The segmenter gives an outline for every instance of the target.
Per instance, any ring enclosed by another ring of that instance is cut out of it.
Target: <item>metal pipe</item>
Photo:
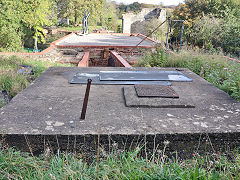
[[[168,40],[168,36],[170,28],[170,21],[171,21],[169,17],[168,20],[168,25],[166,37],[166,47],[169,52],[169,45]]]
[[[146,39],[151,35],[159,28],[167,21],[167,19],[159,25],[151,32],[137,44],[135,47],[137,47]]]
[[[177,22],[184,22],[184,20],[172,20],[170,21]]]
[[[182,24],[181,33],[180,46],[180,51],[182,48],[182,41],[184,30],[184,23]]]
[[[88,81],[87,85],[84,99],[82,109],[81,115],[80,119],[83,120],[85,119],[87,107],[89,94],[90,90],[90,88],[92,80],[90,79],[88,79]]]

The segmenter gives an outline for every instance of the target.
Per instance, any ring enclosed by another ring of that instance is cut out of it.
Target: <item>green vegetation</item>
[[[6,91],[9,96],[12,97],[14,96],[29,85],[33,80],[40,76],[40,74],[44,72],[48,67],[55,66],[62,66],[62,64],[44,61],[38,61],[30,59],[29,60],[25,60],[21,58],[14,56],[10,56],[12,57],[0,57],[0,90],[2,91]],[[24,75],[17,73],[17,71],[20,67],[19,66],[21,65],[28,65],[34,67],[34,73],[33,75],[27,74],[29,75]],[[1,101],[0,106],[0,107],[4,105]]]
[[[169,55],[165,54],[164,50],[160,48],[156,48],[158,49],[153,53],[146,55],[138,65],[140,66],[155,67],[166,67],[187,68],[194,72],[202,77],[217,87],[225,91],[231,96],[236,99],[240,101],[240,63],[234,62],[229,60],[219,55],[213,55],[208,53],[192,51],[183,51],[178,54],[171,54]]]
[[[54,18],[53,14],[54,1],[50,0],[18,1],[10,0],[2,0],[0,3],[0,10],[1,8],[0,15],[0,51],[22,51],[26,37],[31,37],[35,39],[35,49],[37,49],[37,42],[44,42],[43,26],[49,25],[53,24]]]
[[[238,20],[240,17],[240,0],[187,0],[185,4],[181,4],[173,11],[174,19],[180,19],[185,20],[184,25],[185,23],[185,42],[187,45],[196,46],[212,51],[218,51],[223,50],[226,54],[229,53],[236,56],[240,56],[240,23]],[[179,31],[174,31],[176,32],[172,35],[179,38]]]
[[[78,0],[26,0],[22,1],[8,0],[2,0],[0,3],[0,35],[0,51],[24,52],[24,48],[33,48],[37,50],[38,48],[43,49],[38,44],[46,44],[46,39],[50,38],[45,32],[44,28],[52,26],[58,26],[57,22],[64,18],[69,20],[69,30],[81,30],[81,26],[83,15],[83,10],[89,10],[90,14],[89,19],[89,27],[90,31],[101,28],[115,31],[116,33],[118,30],[120,25],[117,16],[116,4],[110,1],[102,0],[94,0],[90,1]]]
[[[226,155],[212,154],[213,155],[199,156],[197,153],[192,159],[186,160],[174,159],[170,159],[165,155],[157,154],[150,159],[144,159],[139,156],[139,150],[132,152],[126,152],[120,153],[116,151],[105,157],[100,159],[99,163],[96,162],[88,163],[81,157],[81,154],[59,153],[59,152],[55,155],[43,155],[38,157],[10,149],[2,149],[0,151],[0,179],[40,179],[44,180],[53,179],[130,179],[180,179],[187,180],[191,179],[196,180],[204,180],[209,179],[213,180],[222,179],[238,179],[240,175],[240,155],[236,153],[231,154],[231,160],[228,159]]]
[[[89,10],[90,14],[89,19],[89,27],[90,31],[94,29],[103,28],[105,29],[117,31],[118,24],[117,23],[116,4],[110,1],[102,0],[87,1],[79,0],[58,0],[58,4],[61,8],[59,14],[59,18],[68,18],[69,20],[69,25],[75,27],[80,25],[83,18],[83,13],[84,9]],[[76,28],[80,30],[81,26]]]
[[[51,46],[50,45],[50,44],[55,41],[59,39],[64,37],[65,36],[67,35],[64,33],[59,32],[55,34],[49,34],[45,36],[46,41],[44,42],[46,43],[42,43],[38,45],[39,48],[43,50]]]
[[[83,13],[84,9],[89,11],[90,12],[89,21],[90,24],[95,24],[100,21],[100,19],[103,15],[103,8],[105,1],[106,0],[94,0],[90,1],[78,0],[58,0],[57,3],[59,5],[60,9],[59,14],[59,18],[69,18],[70,24],[71,25],[77,25],[81,23],[83,17]]]

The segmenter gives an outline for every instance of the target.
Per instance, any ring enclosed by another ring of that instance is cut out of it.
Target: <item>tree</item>
[[[238,20],[240,17],[240,10],[239,12],[240,4],[240,0],[186,0],[185,4],[181,4],[173,11],[174,19],[180,19],[184,20],[185,28],[185,40],[192,45],[197,46],[203,47],[208,49],[209,47],[214,48],[222,47],[226,52],[232,52],[235,54],[240,54],[236,49],[239,47],[239,30],[240,24]],[[179,36],[179,32],[174,32],[173,36]]]
[[[18,51],[22,49],[22,45],[23,45],[22,41],[23,35],[23,30],[21,26],[21,12],[18,8],[22,5],[20,1],[15,1],[1,0],[0,3],[0,35],[1,33],[0,40],[0,50],[3,51]]]
[[[199,47],[202,47],[209,50],[215,46],[220,42],[220,33],[219,35],[221,28],[222,20],[218,18],[216,18],[211,15],[204,15],[204,16],[196,20],[192,29],[191,37],[195,42],[193,43]]]
[[[43,26],[50,25],[52,24],[52,13],[53,15],[52,8],[54,1],[50,0],[24,0],[20,1],[10,0],[0,0],[0,31],[1,35],[0,37],[1,51],[18,51],[23,49],[24,39],[28,33],[35,38],[35,46],[37,41],[44,41]]]
[[[116,4],[115,4],[111,2],[106,2],[104,3],[103,12],[101,18],[101,25],[105,28],[109,30],[112,30],[117,31],[118,24],[117,19]]]
[[[25,0],[24,7],[23,5],[22,10],[24,13],[22,16],[22,21],[23,25],[27,30],[31,31],[35,40],[34,47],[34,49],[38,49],[37,44],[39,42],[45,42],[43,25],[44,26],[49,26],[53,23],[51,19],[50,20],[51,11],[52,13],[51,8],[53,4],[53,1],[47,0]]]
[[[61,18],[69,18],[71,22],[72,25],[76,25],[80,23],[83,17],[83,11],[85,10],[89,10],[90,14],[89,20],[91,24],[92,23],[96,24],[96,22],[99,22],[103,12],[103,8],[105,1],[106,0],[86,0],[88,1],[80,0],[58,0],[58,7],[59,5],[58,12],[58,17]]]

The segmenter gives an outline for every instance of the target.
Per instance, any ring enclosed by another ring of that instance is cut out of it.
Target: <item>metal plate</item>
[[[100,71],[100,81],[143,81],[192,81],[192,79],[185,76],[182,72],[176,71]]]
[[[195,106],[195,102],[194,104],[191,98],[187,96],[183,96],[179,98],[168,98],[150,97],[144,97],[146,98],[138,97],[137,95],[134,86],[125,86],[123,89],[124,98],[126,106],[129,107],[149,108],[194,108]]]
[[[70,81],[71,84],[87,84],[87,81],[89,78],[92,79],[92,84],[98,84],[115,85],[127,85],[144,84],[148,84],[165,85],[171,85],[171,82],[167,81],[100,81],[99,75],[99,71],[94,71],[96,72],[81,72],[76,74]]]
[[[171,98],[179,98],[179,95],[175,92],[173,88],[169,86],[159,85],[135,85],[135,89],[138,97],[154,97]]]

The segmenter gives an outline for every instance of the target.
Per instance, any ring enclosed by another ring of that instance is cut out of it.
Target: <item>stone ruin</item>
[[[122,32],[125,33],[140,33],[146,35],[147,33],[146,28],[145,28],[148,22],[149,24],[150,20],[155,19],[159,21],[159,23],[160,23],[166,20],[166,11],[165,9],[157,8],[143,8],[141,12],[137,14],[131,13],[133,12],[129,13],[123,14],[122,23]]]

